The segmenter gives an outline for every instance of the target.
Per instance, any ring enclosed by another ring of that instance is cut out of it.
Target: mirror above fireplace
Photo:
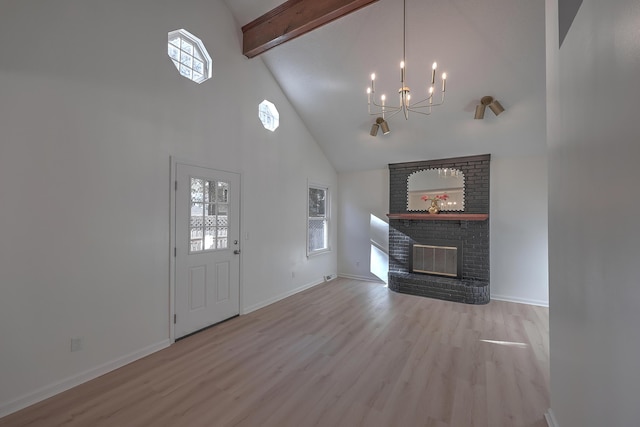
[[[431,205],[430,200],[437,196],[441,196],[446,195],[446,200],[441,200],[439,204],[441,211],[464,211],[464,201],[465,197],[464,190],[464,176],[463,172],[457,169],[443,168],[425,169],[414,172],[408,177],[407,184],[407,211],[426,211]]]

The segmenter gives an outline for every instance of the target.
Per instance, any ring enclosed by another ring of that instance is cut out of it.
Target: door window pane
[[[217,193],[217,202],[222,203],[228,203],[228,183],[220,182],[218,182]]]
[[[200,202],[204,201],[203,197],[204,191],[203,193],[204,180],[195,178],[191,178],[191,201],[194,202]]]
[[[193,240],[191,241],[190,250],[192,252],[198,252],[202,251],[202,240]]]
[[[189,226],[190,230],[190,253],[194,253],[219,249],[228,249],[227,235],[228,229],[228,210],[229,186],[227,182],[207,180],[191,176],[191,192],[190,199],[191,213]]]
[[[216,234],[216,227],[206,227],[205,236],[205,242],[204,249],[206,250],[215,249],[215,245],[216,241],[215,242]]]

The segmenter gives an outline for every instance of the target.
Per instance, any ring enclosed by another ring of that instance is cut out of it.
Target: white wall
[[[248,311],[322,280],[323,275],[337,273],[337,250],[308,260],[305,255],[306,182],[309,178],[337,188],[337,175],[259,59],[248,60],[241,55],[241,34],[225,5],[220,0],[186,0],[182,2],[69,0],[49,1],[2,2],[0,18],[0,67],[0,353],[0,416],[161,347],[169,344],[169,266],[170,156],[242,173],[242,222],[243,242],[242,269],[243,311]],[[166,54],[166,32],[184,27],[202,39],[214,61],[213,80],[198,85],[180,77]],[[274,134],[263,129],[257,117],[257,104],[267,97],[280,108],[281,126]],[[70,353],[70,337],[84,337],[84,350]]]
[[[252,131],[241,138],[247,141],[243,147],[243,248],[244,312],[249,312],[322,281],[325,275],[337,275],[337,228],[335,221],[338,210],[338,185],[337,174],[300,120],[296,113],[278,87],[272,84],[271,77],[266,77],[261,63],[261,68],[252,70],[247,79],[253,81],[269,81],[270,87],[248,97],[245,103],[248,107],[243,113],[243,120],[248,129],[255,126],[258,103],[266,96],[279,107],[280,125],[276,132]],[[328,186],[330,195],[330,232],[329,241],[332,251],[307,258],[306,247],[308,204],[307,194],[309,182]]]
[[[491,298],[497,299],[548,306],[547,197],[547,156],[502,157],[493,156],[491,162],[491,197],[490,220],[491,252]]]
[[[637,101],[640,97],[640,40],[639,35],[640,3],[635,0],[596,1],[584,0],[562,47],[558,51],[557,18],[557,0],[547,0],[549,193],[549,235],[551,404],[558,427],[640,426],[640,332],[640,287],[638,283],[638,270],[640,231],[637,214],[640,210],[637,185],[640,181],[640,169],[637,165],[640,154],[640,123],[637,112]]]
[[[490,220],[491,248],[491,298],[543,305],[548,305],[547,204],[546,156],[500,157],[493,156],[491,162],[491,207]],[[339,258],[338,271],[342,276],[376,280],[376,276],[371,274],[369,260],[371,251],[371,229],[369,219],[371,213],[386,221],[389,205],[389,182],[388,169],[343,173],[339,173],[339,224]]]
[[[339,228],[338,239],[339,251],[338,272],[341,276],[365,280],[383,281],[388,282],[388,220],[387,215],[389,208],[389,173],[388,169],[338,173],[339,198],[339,211],[338,220]]]

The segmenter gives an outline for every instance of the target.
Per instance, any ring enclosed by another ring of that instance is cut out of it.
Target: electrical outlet
[[[294,278],[295,278],[295,273],[293,270],[291,273],[291,277]]]
[[[83,349],[83,339],[80,337],[74,337],[76,338],[71,338],[71,346],[70,348],[71,352],[75,352],[80,351]]]

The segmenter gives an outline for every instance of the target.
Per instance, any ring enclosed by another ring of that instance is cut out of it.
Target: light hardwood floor
[[[332,426],[401,427],[428,426],[546,427],[543,415],[549,406],[548,308],[496,301],[484,306],[465,305],[394,293],[381,284],[339,279],[305,291],[250,314],[239,317],[180,341],[171,347],[0,420],[0,426],[208,426],[281,427]]]

